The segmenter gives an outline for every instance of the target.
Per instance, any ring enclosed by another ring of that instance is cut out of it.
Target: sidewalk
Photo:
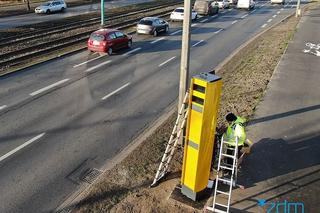
[[[272,204],[276,204],[272,212],[284,212],[284,204],[276,211],[277,202],[303,202],[306,212],[318,212],[320,208],[320,203],[317,198],[320,193],[320,57],[316,55],[316,46],[310,51],[310,47],[306,47],[306,43],[320,44],[320,8],[319,3],[316,8],[305,13],[300,22],[296,33],[293,39],[275,71],[268,88],[267,93],[255,112],[255,117],[248,126],[248,136],[251,140],[256,142],[250,155],[243,162],[238,181],[245,186],[245,190],[236,189],[233,193],[232,202],[232,212],[265,212],[272,209]],[[302,212],[300,206],[297,211],[293,207],[287,212]],[[261,205],[256,205],[260,199]]]

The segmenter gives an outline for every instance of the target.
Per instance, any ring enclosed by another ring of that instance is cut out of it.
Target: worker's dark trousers
[[[231,158],[227,158],[227,162],[225,162],[231,166],[233,165],[233,159]],[[234,150],[227,149],[227,153],[228,155],[232,155],[233,157],[234,153]],[[240,150],[241,150],[243,146],[238,146],[238,151],[237,149],[238,154],[237,155],[239,159],[240,156]],[[232,148],[236,148],[233,146],[228,146],[228,147]]]

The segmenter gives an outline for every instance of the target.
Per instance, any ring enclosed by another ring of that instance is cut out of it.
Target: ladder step
[[[225,141],[221,142],[224,144],[226,144],[232,146],[234,146],[236,144]]]
[[[225,154],[221,154],[224,156],[230,158],[235,159],[235,157],[231,155]]]
[[[223,194],[229,196],[229,193],[223,191],[217,190],[218,193]]]
[[[228,206],[223,204],[217,203],[214,204],[220,206],[227,208],[228,208]],[[216,210],[216,209],[215,208],[215,210]]]
[[[225,166],[220,166],[220,168],[225,169],[232,171],[233,169],[229,167]]]
[[[231,180],[230,179],[218,178],[218,180],[224,182],[231,183]]]
[[[229,146],[228,145],[226,149],[230,150],[234,150],[236,149]]]

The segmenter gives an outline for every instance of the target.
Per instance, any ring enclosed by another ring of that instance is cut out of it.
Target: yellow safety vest
[[[237,120],[232,123],[232,124],[228,126],[226,133],[224,135],[224,140],[227,142],[232,143],[229,145],[233,146],[236,146],[236,137],[238,137],[238,146],[243,146],[246,139],[246,134],[244,126],[244,124],[246,120],[238,116],[237,115]]]

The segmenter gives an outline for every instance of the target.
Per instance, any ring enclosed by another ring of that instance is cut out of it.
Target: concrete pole
[[[180,73],[179,94],[179,100],[178,111],[183,102],[183,101],[185,94],[186,93],[189,79],[189,69],[190,49],[190,38],[191,18],[191,0],[184,0],[184,17],[183,24],[182,43],[181,60],[180,69]]]
[[[296,12],[295,17],[297,17],[301,16],[300,2],[300,0],[297,1]]]
[[[101,26],[104,26],[104,22],[105,18],[104,15],[105,11],[104,4],[104,0],[101,0]]]

